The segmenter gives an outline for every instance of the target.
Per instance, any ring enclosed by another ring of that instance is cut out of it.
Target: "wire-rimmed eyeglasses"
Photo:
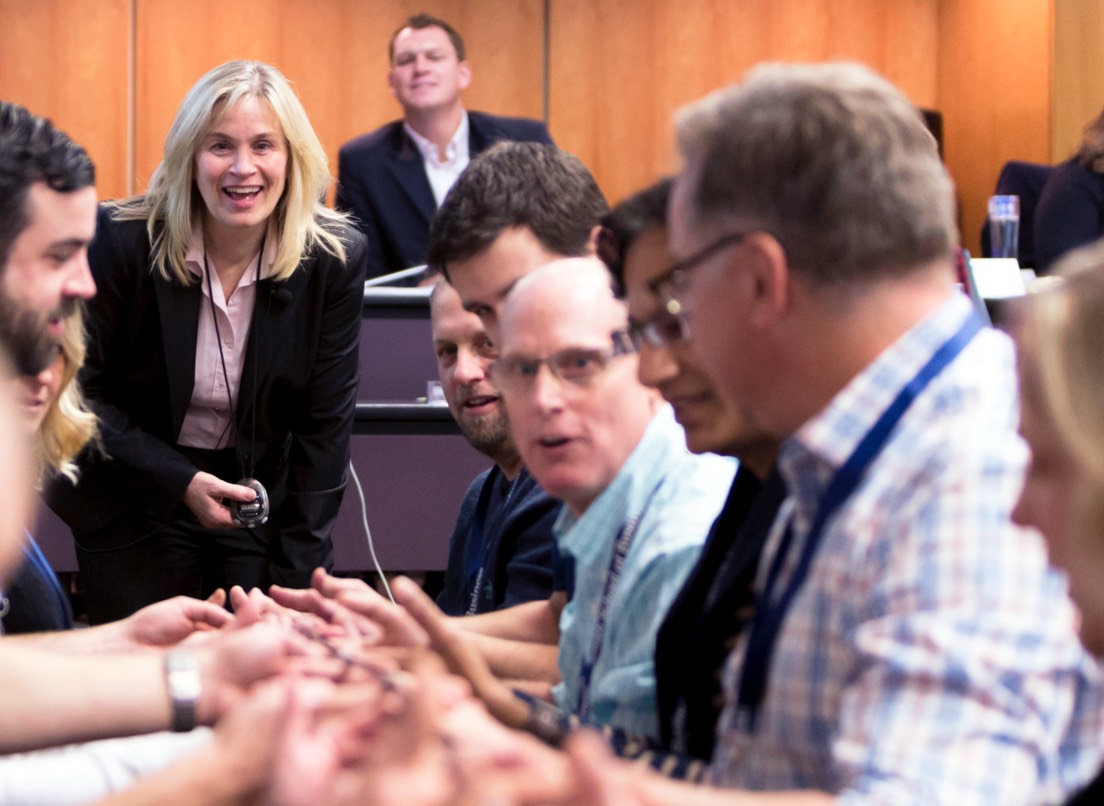
[[[685,307],[682,297],[688,285],[688,274],[691,269],[698,266],[724,248],[738,243],[748,236],[749,232],[734,232],[721,237],[689,256],[672,264],[668,269],[648,283],[648,288],[660,298],[669,314],[683,319],[682,327],[685,327]]]
[[[601,374],[615,358],[636,352],[633,339],[627,329],[611,333],[611,345],[607,348],[568,348],[543,358],[533,358],[522,356],[508,356],[498,359],[490,365],[490,374],[493,382],[500,391],[512,391],[529,387],[534,383],[542,365],[548,367],[553,376],[564,382],[579,386],[586,386]]]

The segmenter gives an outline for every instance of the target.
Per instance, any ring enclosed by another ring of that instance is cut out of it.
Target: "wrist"
[[[171,727],[174,732],[186,732],[192,730],[198,723],[198,714],[199,702],[203,689],[198,658],[194,653],[177,649],[164,653],[164,672],[171,710]]]
[[[518,697],[527,703],[527,713],[522,728],[547,744],[556,748],[560,747],[570,730],[570,724],[563,712],[554,705],[537,698],[522,694]]]

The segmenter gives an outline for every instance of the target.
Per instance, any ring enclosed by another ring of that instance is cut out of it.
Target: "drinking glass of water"
[[[988,207],[991,249],[993,257],[1018,258],[1018,241],[1020,218],[1020,201],[1017,195],[995,195],[990,197]]]

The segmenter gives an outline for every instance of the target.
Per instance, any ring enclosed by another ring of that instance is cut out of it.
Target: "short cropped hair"
[[[863,66],[846,62],[815,65],[767,64],[749,71],[743,83],[717,92],[679,111],[676,121],[678,146],[687,164],[691,225],[728,231],[760,230],[772,234],[781,245],[794,272],[816,284],[843,283],[907,273],[919,265],[950,257],[957,239],[952,182],[939,158],[936,143],[918,111],[893,85]]]
[[[586,256],[591,233],[608,211],[608,205],[594,178],[579,159],[553,145],[528,142],[501,142],[474,158],[450,190],[430,225],[428,250],[429,262],[448,278],[448,262],[468,259],[486,249],[507,229],[527,227],[549,252],[569,256]]]
[[[419,30],[431,27],[438,27],[445,31],[456,51],[458,61],[464,61],[466,57],[465,52],[465,47],[463,39],[456,29],[447,22],[443,20],[424,13],[420,13],[409,18],[397,29],[393,33],[389,41],[389,47],[388,54],[390,63],[394,61],[394,45],[399,34],[407,28]]]
[[[275,259],[274,277],[281,281],[293,273],[305,255],[317,247],[344,261],[346,252],[342,236],[346,216],[325,207],[324,198],[332,179],[325,150],[313,129],[303,107],[284,75],[272,65],[254,61],[229,61],[209,71],[188,91],[166,138],[163,158],[150,180],[146,194],[117,204],[114,218],[146,220],[152,247],[152,262],[164,277],[188,284],[194,279],[184,263],[194,226],[201,220],[206,208],[195,182],[195,157],[209,129],[240,101],[251,97],[263,102],[278,119],[289,148],[285,190],[272,213],[280,239]]]
[[[598,255],[608,267],[615,283],[615,290],[618,296],[624,296],[624,259],[633,243],[644,231],[652,229],[665,229],[670,195],[673,182],[672,178],[667,177],[625,198],[603,220],[598,242]]]
[[[94,185],[95,175],[93,163],[84,149],[55,127],[50,120],[33,114],[23,106],[0,100],[0,274],[4,270],[13,244],[18,236],[29,225],[28,194],[31,185],[41,182],[56,192],[70,192]]]

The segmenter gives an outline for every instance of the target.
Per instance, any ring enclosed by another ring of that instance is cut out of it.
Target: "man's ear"
[[[470,85],[472,74],[470,63],[466,60],[465,60],[458,63],[458,85],[461,91],[465,89]]]
[[[791,274],[786,253],[781,244],[770,234],[763,232],[752,232],[743,245],[745,264],[743,270],[749,273],[753,291],[752,306],[752,315],[761,325],[773,321],[784,315],[790,303],[791,289]]]
[[[603,227],[599,224],[593,227],[589,234],[586,247],[587,256],[597,256],[598,250],[598,243]]]
[[[396,96],[395,86],[394,69],[389,67],[387,74],[387,81],[389,90],[392,96]]]

